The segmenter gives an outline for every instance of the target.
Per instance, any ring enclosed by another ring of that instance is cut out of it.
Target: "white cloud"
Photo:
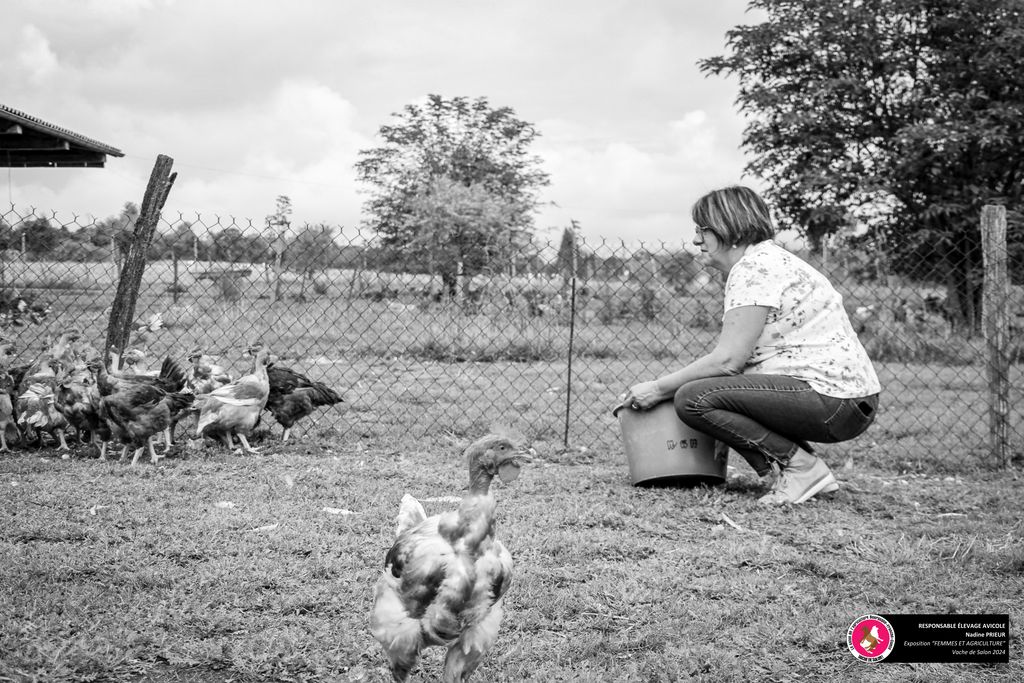
[[[42,85],[44,81],[58,70],[59,65],[57,56],[51,48],[48,39],[39,28],[33,25],[29,25],[22,28],[16,48],[15,62],[30,83],[37,86]]]
[[[740,154],[721,144],[722,137],[733,132],[724,131],[701,110],[694,110],[651,131],[644,139],[595,145],[594,140],[608,139],[603,132],[574,126],[568,121],[547,121],[543,130],[553,131],[543,137],[542,157],[552,177],[552,186],[544,193],[559,204],[542,211],[541,226],[565,227],[572,218],[580,222],[584,236],[593,240],[619,238],[629,241],[663,241],[673,244],[688,240],[691,229],[689,210],[693,202],[707,190],[740,181],[742,162]]]

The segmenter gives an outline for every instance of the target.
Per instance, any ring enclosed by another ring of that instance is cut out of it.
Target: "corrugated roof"
[[[0,103],[0,167],[11,166],[82,166],[103,167],[107,155],[119,157],[125,156],[122,151],[114,147],[4,105]]]

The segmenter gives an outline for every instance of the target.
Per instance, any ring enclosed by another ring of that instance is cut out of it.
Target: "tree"
[[[411,238],[402,251],[405,262],[416,262],[429,273],[440,276],[445,291],[451,298],[456,295],[459,275],[462,275],[462,292],[466,295],[473,276],[490,268],[495,264],[508,264],[521,241],[513,227],[520,207],[516,202],[501,200],[478,183],[467,185],[442,177],[433,180],[409,201],[404,231]]]
[[[574,220],[573,225],[564,229],[562,235],[557,257],[558,268],[565,278],[567,279],[578,274],[579,263],[579,256],[580,256],[576,231],[577,226]]]
[[[920,278],[922,262],[941,274],[948,286],[953,315],[974,330],[980,316],[980,238],[977,227],[982,204],[1006,204],[1019,255],[1021,183],[1024,177],[1024,120],[1019,114],[1024,102],[1024,73],[1018,67],[1024,57],[1024,16],[1017,0],[809,0],[800,4],[782,0],[752,0],[750,7],[764,11],[768,18],[760,24],[736,28],[727,33],[731,54],[701,61],[701,69],[710,74],[732,74],[739,78],[738,106],[750,117],[743,144],[755,155],[747,170],[767,180],[781,227],[797,228],[816,250],[824,238],[850,224],[855,214],[882,194],[892,199],[884,219],[869,227],[873,247],[887,252],[891,269]]]
[[[53,258],[53,253],[60,242],[60,229],[53,227],[48,218],[34,216],[22,223],[19,229],[23,237],[23,243],[26,255],[36,259]]]
[[[322,271],[335,263],[339,255],[340,250],[333,237],[333,231],[329,225],[306,225],[295,237],[288,246],[286,253],[286,264],[290,269],[301,272],[302,277],[299,297],[304,300],[307,281],[316,272]]]
[[[539,134],[532,125],[517,118],[511,107],[491,108],[486,98],[444,97],[431,94],[423,105],[408,104],[394,123],[383,125],[378,132],[385,143],[377,148],[361,151],[356,167],[358,178],[372,188],[366,206],[369,227],[382,236],[382,246],[404,261],[422,254],[435,259],[432,267],[439,271],[449,292],[455,293],[454,278],[460,262],[467,280],[487,266],[493,258],[509,255],[509,250],[498,246],[514,231],[531,232],[539,189],[549,183],[548,175],[540,169],[540,161],[528,151]],[[436,200],[443,196],[460,201],[458,227],[443,228],[437,221],[444,217]],[[423,250],[444,234],[449,241],[441,247]],[[455,186],[467,188],[461,195]]]
[[[187,221],[183,221],[174,227],[167,239],[169,244],[171,255],[179,259],[186,259],[199,260],[199,247],[200,243],[199,238],[193,228],[193,224]]]
[[[281,271],[283,255],[287,245],[291,222],[292,207],[290,198],[286,195],[279,195],[276,200],[274,213],[266,217],[268,230],[271,234],[270,248],[273,253],[274,302],[281,300]]]

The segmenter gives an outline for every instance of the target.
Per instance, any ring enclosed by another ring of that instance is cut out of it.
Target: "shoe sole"
[[[838,490],[839,486],[832,473],[829,471],[820,479],[811,486],[798,498],[792,504],[800,504],[805,502],[819,493],[829,493]]]

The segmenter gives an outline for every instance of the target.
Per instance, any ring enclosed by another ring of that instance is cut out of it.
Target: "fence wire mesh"
[[[152,243],[136,309],[131,345],[146,355],[141,364],[156,368],[166,354],[181,360],[198,348],[237,377],[251,366],[244,349],[255,340],[266,343],[282,363],[340,391],[346,403],[314,414],[292,430],[296,439],[356,441],[450,433],[468,436],[495,425],[506,425],[537,443],[560,447],[565,437],[581,459],[598,445],[619,442],[618,427],[611,414],[617,396],[630,384],[662,374],[709,350],[716,341],[721,314],[722,279],[702,268],[681,242],[637,247],[619,242],[579,238],[555,244],[526,239],[502,262],[446,270],[433,263],[398,257],[373,233],[322,225],[286,226],[245,219],[164,214]],[[899,251],[903,263],[893,262],[891,245],[854,238],[828,241],[818,253],[800,255],[832,278],[884,384],[877,423],[857,441],[827,447],[828,452],[883,461],[904,469],[946,469],[989,464],[987,346],[978,326],[979,285],[975,248],[931,254],[927,245]],[[0,335],[14,345],[14,364],[37,359],[61,333],[73,328],[97,346],[103,343],[122,260],[130,243],[134,214],[100,220],[9,207],[0,216]],[[1003,349],[1010,373],[1009,449],[1019,457],[1024,443],[1020,373],[1024,300],[1018,286],[1011,287],[1009,344]],[[958,282],[950,273],[968,273]]]

